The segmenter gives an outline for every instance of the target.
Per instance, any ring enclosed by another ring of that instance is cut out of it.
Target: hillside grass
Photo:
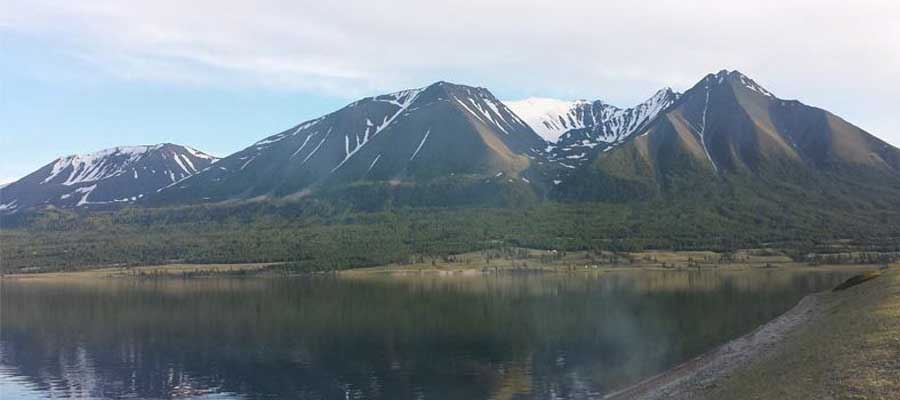
[[[874,279],[862,280],[859,284],[826,294],[826,310],[823,317],[802,328],[783,343],[782,350],[771,357],[762,359],[724,380],[707,398],[718,399],[900,399],[900,264],[895,264]]]

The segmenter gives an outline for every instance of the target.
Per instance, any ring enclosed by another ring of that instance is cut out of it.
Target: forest
[[[2,273],[75,269],[117,265],[150,265],[166,263],[223,263],[280,262],[296,271],[322,271],[409,262],[420,256],[445,256],[473,251],[510,247],[565,250],[634,251],[653,249],[726,251],[753,248],[778,248],[799,260],[812,253],[826,254],[836,247],[858,251],[900,252],[900,211],[892,205],[835,198],[811,197],[803,202],[761,191],[663,198],[632,203],[569,202],[527,202],[499,207],[410,207],[388,202],[360,207],[351,202],[315,198],[156,208],[133,207],[106,211],[78,211],[50,208],[2,217],[0,233]]]

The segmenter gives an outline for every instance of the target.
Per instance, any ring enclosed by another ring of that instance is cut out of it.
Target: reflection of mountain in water
[[[210,392],[228,392],[247,397],[350,398],[545,398],[553,394],[565,398],[582,398],[602,393],[687,359],[747,331],[791,307],[803,294],[830,286],[842,277],[823,273],[767,273],[662,272],[646,273],[455,277],[429,277],[386,279],[287,279],[132,281],[124,280],[60,284],[32,282],[3,282],[0,358],[4,373],[26,380],[30,387],[59,396],[137,397],[173,397]]]

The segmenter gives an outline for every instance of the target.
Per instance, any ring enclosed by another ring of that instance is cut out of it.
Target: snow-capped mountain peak
[[[551,144],[543,151],[548,159],[567,169],[573,169],[593,158],[590,154],[609,149],[622,143],[632,135],[646,127],[659,115],[677,101],[680,95],[670,88],[663,88],[645,101],[631,108],[620,108],[598,100],[591,102],[580,100],[569,101],[552,99],[536,98],[507,102],[510,108],[527,121],[531,128]]]
[[[83,154],[75,154],[60,158],[54,161],[49,175],[40,182],[46,184],[54,180],[63,185],[69,186],[80,183],[97,181],[124,174],[128,166],[139,160],[152,150],[157,150],[164,145],[121,146],[105,149],[96,152]]]
[[[619,142],[643,126],[675,101],[679,95],[670,88],[665,88],[656,92],[651,98],[631,108],[623,109],[598,100],[591,102],[584,100],[571,101],[548,98],[530,98],[522,100],[505,102],[514,112],[525,120],[541,137],[552,143],[565,140],[564,136],[584,130],[590,131],[585,135],[580,135],[593,142],[614,143]]]
[[[708,74],[699,84],[701,84],[708,88],[717,85],[723,84],[729,82],[733,83],[737,87],[744,88],[768,97],[777,98],[774,94],[770,92],[752,79],[739,71],[735,70],[722,70],[714,74]]]
[[[510,108],[523,118],[534,130],[551,144],[543,150],[548,159],[568,169],[573,169],[591,159],[591,154],[609,149],[622,143],[631,136],[644,128],[659,115],[677,101],[680,95],[669,88],[662,88],[647,100],[631,108],[622,109],[599,100],[591,102],[583,100],[568,101],[542,98],[536,98],[507,102]]]

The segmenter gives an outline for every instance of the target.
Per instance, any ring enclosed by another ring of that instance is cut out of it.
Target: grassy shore
[[[143,277],[195,277],[217,275],[239,275],[260,273],[268,269],[273,264],[261,263],[249,263],[247,264],[173,264],[127,267],[100,267],[74,271],[23,273],[2,275],[3,279],[30,280],[84,279],[120,278]]]
[[[767,399],[900,399],[900,263],[885,269],[865,272],[848,281],[844,289],[810,295],[785,314],[743,336],[673,368],[608,396],[608,400]]]
[[[797,262],[782,253],[768,250],[755,249],[741,250],[731,253],[720,253],[709,251],[590,252],[584,251],[564,252],[519,248],[466,253],[445,257],[419,257],[415,262],[333,271],[342,275],[363,276],[371,274],[414,274],[427,273],[450,274],[477,274],[516,271],[555,272],[575,272],[586,271],[599,272],[629,270],[676,270],[721,269],[731,271],[763,269],[782,269],[820,271],[838,270],[845,271],[864,271],[877,267],[871,264],[830,264],[812,265],[802,262]],[[87,267],[74,271],[44,271],[39,267],[33,267],[31,272],[1,275],[5,279],[45,279],[143,277],[197,277],[217,275],[292,274],[290,269],[281,268],[281,263],[204,264],[173,263],[161,265],[139,266],[105,266]]]
[[[375,267],[357,268],[340,271],[341,274],[359,275],[364,274],[392,274],[447,273],[471,274],[518,270],[550,272],[615,271],[626,269],[665,270],[706,269],[722,268],[731,271],[757,269],[783,269],[821,271],[832,270],[851,271],[856,270],[865,271],[873,268],[873,264],[830,264],[814,265],[795,261],[781,253],[755,249],[741,250],[728,254],[709,251],[654,251],[632,252],[590,252],[582,251],[557,253],[533,249],[509,249],[513,254],[492,254],[488,252],[473,252],[442,258],[422,258],[413,263],[387,265]]]
[[[785,340],[771,357],[765,357],[720,382],[706,398],[758,399],[900,399],[900,264],[896,264],[882,272],[879,277],[841,291],[824,294],[824,312],[821,317],[804,326]]]

